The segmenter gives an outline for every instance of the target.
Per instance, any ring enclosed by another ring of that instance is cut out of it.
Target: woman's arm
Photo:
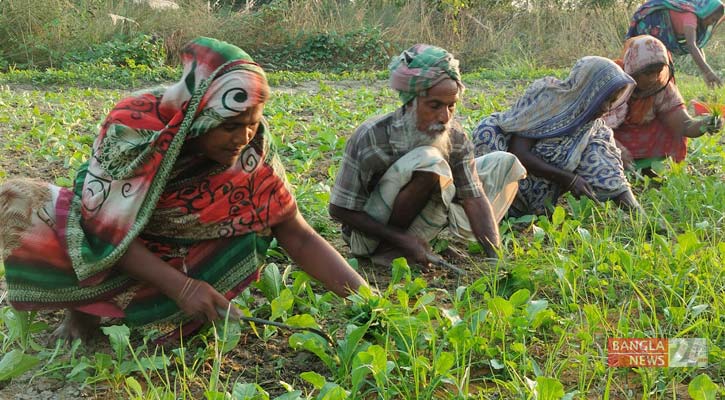
[[[219,318],[217,308],[228,309],[229,301],[206,282],[199,280],[193,279],[166,263],[146,248],[142,241],[136,239],[130,245],[126,252],[117,263],[116,267],[134,279],[144,282],[156,288],[162,293],[176,302],[183,312],[198,319],[213,321]],[[233,306],[231,310],[236,310]]]
[[[627,147],[623,145],[620,141],[615,138],[615,143],[617,147],[620,151],[623,164],[624,168],[627,169],[633,168],[634,164],[634,159],[631,153]]]
[[[562,189],[566,191],[571,190],[575,196],[584,195],[596,201],[596,196],[590,186],[582,179],[575,174],[558,168],[547,163],[532,153],[531,150],[537,140],[512,135],[509,144],[509,151],[515,155],[521,162],[529,173],[541,177],[559,184]]]
[[[704,129],[701,131],[700,127],[707,126],[709,118],[692,118],[684,107],[682,107],[665,114],[662,119],[665,125],[672,130],[672,132],[688,137],[693,138],[701,136],[704,134]]]
[[[697,65],[703,75],[706,84],[707,84],[710,88],[723,85],[719,77],[718,77],[705,60],[705,56],[701,49],[697,47],[696,42],[697,33],[696,31],[697,27],[688,25],[684,27],[685,40],[690,54],[692,58]]]
[[[368,285],[365,281],[357,272],[353,270],[342,256],[326,241],[314,231],[298,212],[294,217],[279,224],[272,228],[273,232],[279,243],[287,252],[292,259],[306,272],[314,278],[320,281],[326,288],[343,297],[354,292],[362,285]]]

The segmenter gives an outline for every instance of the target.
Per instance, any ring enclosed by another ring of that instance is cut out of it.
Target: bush
[[[166,55],[166,51],[163,44],[163,40],[156,37],[142,34],[129,38],[120,37],[104,43],[96,44],[86,51],[74,53],[65,56],[63,65],[83,63],[102,63],[120,66],[134,66],[143,65],[154,68],[160,67],[165,65]]]
[[[352,68],[369,70],[385,68],[391,55],[391,44],[383,39],[379,30],[371,28],[363,28],[358,30],[342,34],[335,32],[309,33],[300,33],[294,38],[290,38],[287,43],[279,48],[260,49],[257,59],[266,68],[272,70],[297,70],[324,69],[336,72],[347,70]]]

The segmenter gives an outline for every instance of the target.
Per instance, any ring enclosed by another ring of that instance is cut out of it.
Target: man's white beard
[[[406,152],[418,147],[425,146],[431,146],[440,150],[444,158],[448,159],[451,149],[450,132],[450,123],[446,124],[434,124],[429,127],[427,132],[420,131],[417,127],[417,98],[415,98],[406,109],[403,117],[404,125],[402,136],[406,148]]]

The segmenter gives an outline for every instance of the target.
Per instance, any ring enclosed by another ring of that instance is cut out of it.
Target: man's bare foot
[[[398,249],[392,248],[387,248],[383,250],[379,249],[374,253],[370,257],[371,262],[375,265],[386,267],[390,267],[394,259],[405,256]]]
[[[370,257],[371,262],[375,265],[386,267],[391,267],[392,262],[396,259],[402,257],[408,258],[403,254],[402,250],[395,247],[380,245],[378,248]],[[429,268],[429,265],[421,265],[421,264],[412,262],[408,260],[409,265],[415,265],[419,267],[422,272],[427,272]]]
[[[54,345],[59,339],[67,343],[71,343],[76,339],[80,339],[83,341],[90,339],[98,328],[100,321],[100,317],[69,309],[66,309],[64,319],[51,335],[49,339],[49,344]]]

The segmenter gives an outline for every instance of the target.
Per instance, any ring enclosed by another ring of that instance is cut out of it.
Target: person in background
[[[720,0],[647,0],[633,15],[626,39],[641,35],[650,35],[659,39],[674,55],[681,55],[690,54],[693,60],[700,70],[705,83],[710,87],[722,86],[722,81],[706,61],[703,49],[711,37],[715,29],[722,20],[724,7]]]
[[[108,114],[94,143],[89,160],[78,170],[74,188],[63,188],[35,180],[13,179],[0,186],[0,249],[4,264],[10,305],[20,310],[67,309],[66,316],[53,337],[67,339],[84,338],[98,325],[100,317],[118,318],[130,326],[160,332],[159,341],[189,333],[229,312],[237,312],[228,302],[258,277],[270,242],[274,236],[295,262],[336,294],[344,296],[367,283],[348,265],[345,259],[307,224],[299,212],[274,151],[270,148],[271,136],[262,113],[270,92],[264,71],[244,51],[226,42],[201,37],[186,45],[181,56],[184,68],[180,82],[165,89],[146,91],[121,100]]]
[[[518,194],[508,213],[512,216],[547,213],[563,193],[570,192],[577,197],[585,196],[596,201],[613,200],[620,206],[643,214],[644,212],[632,192],[625,175],[620,152],[615,143],[612,131],[600,117],[612,108],[626,101],[634,86],[634,80],[612,61],[606,58],[590,56],[578,60],[565,81],[552,77],[546,77],[533,82],[511,109],[484,118],[473,132],[476,155],[482,155],[494,151],[509,151],[518,157],[530,175],[520,182]]]
[[[625,43],[621,59],[614,60],[628,74],[633,77],[637,84],[629,100],[607,114],[604,118],[608,126],[613,128],[615,138],[622,152],[625,167],[632,165],[651,177],[655,175],[651,168],[652,163],[670,157],[678,162],[683,160],[687,152],[687,138],[698,137],[706,133],[714,133],[721,129],[723,120],[715,116],[707,115],[691,117],[687,111],[682,97],[676,85],[672,58],[664,44],[655,37],[647,35],[641,35],[628,39]]]
[[[517,183],[526,173],[513,154],[499,152],[475,159],[471,142],[454,118],[455,110],[463,89],[457,60],[447,50],[419,43],[394,58],[390,66],[390,86],[399,92],[402,104],[396,111],[366,120],[347,141],[342,162],[331,195],[329,210],[331,216],[343,225],[343,236],[354,255],[370,257],[375,264],[389,265],[393,258],[404,256],[426,268],[433,258],[429,243],[447,226],[453,233],[463,238],[480,242],[489,257],[497,257],[500,246],[498,223],[506,212],[517,190]]]

